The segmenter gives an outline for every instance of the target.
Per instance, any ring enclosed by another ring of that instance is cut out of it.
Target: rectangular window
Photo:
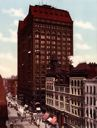
[[[59,91],[59,88],[57,87],[55,87],[55,91]]]
[[[45,41],[43,40],[42,39],[41,44],[45,44]]]
[[[39,38],[39,34],[37,34],[36,33],[35,38]]]
[[[45,39],[45,35],[41,35],[41,39]]]
[[[90,105],[92,105],[92,97],[90,97]]]
[[[55,101],[55,106],[59,107],[57,106],[59,106],[59,102],[57,101]]]
[[[87,98],[87,105],[88,103],[88,96]]]
[[[58,99],[58,95],[56,94],[55,94],[55,99],[59,100]]]
[[[88,85],[87,87],[87,94],[88,92]]]
[[[64,103],[62,102],[60,102],[60,108],[64,108]]]
[[[90,86],[90,94],[92,94],[92,86]]]
[[[60,97],[61,102],[62,101],[64,101],[64,99],[62,95]]]
[[[96,104],[96,98],[94,96],[94,107]]]
[[[94,92],[93,90],[95,96],[96,92],[96,87],[94,85]]]

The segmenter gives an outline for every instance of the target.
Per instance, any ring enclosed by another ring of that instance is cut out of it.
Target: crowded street
[[[25,106],[21,106],[15,101],[17,100],[13,100],[11,97],[7,97],[8,111],[8,121],[6,122],[7,128],[45,128],[45,123],[42,122],[42,115],[41,111],[40,113],[34,113],[30,112],[28,109],[24,109],[27,107]]]

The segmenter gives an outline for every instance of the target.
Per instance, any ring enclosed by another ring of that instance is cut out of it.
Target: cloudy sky
[[[19,20],[23,20],[27,14],[29,9],[29,5],[33,5],[40,4],[40,5],[44,4],[48,4],[60,9],[68,10],[74,22],[74,56],[72,57],[74,65],[76,65],[80,62],[96,62],[97,64],[97,0],[9,0],[3,1],[5,0],[0,0],[0,74],[4,77],[9,77],[12,75],[17,75],[17,36],[18,22]]]

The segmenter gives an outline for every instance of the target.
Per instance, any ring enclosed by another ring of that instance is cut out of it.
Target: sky
[[[0,73],[2,76],[3,77],[7,78],[12,76],[13,75],[17,75],[17,36],[18,24],[19,20],[22,20],[27,16],[29,8],[29,5],[38,5],[47,4],[59,9],[68,10],[71,16],[74,23],[73,22],[74,32],[73,36],[74,46],[74,54],[71,58],[74,66],[75,66],[79,63],[84,62],[90,63],[88,62],[93,62],[97,63],[97,0],[9,0],[3,1],[5,0],[0,0]]]

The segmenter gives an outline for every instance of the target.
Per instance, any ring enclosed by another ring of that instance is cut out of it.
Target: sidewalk
[[[15,99],[14,101],[12,98],[7,97],[7,101],[9,105],[8,106],[8,114],[9,120],[5,123],[7,124],[7,128],[11,128],[10,125],[13,125],[12,128],[46,128],[45,124],[46,123],[42,122],[42,118],[43,114],[41,113],[33,113],[28,110],[23,109],[26,107],[24,106],[22,106],[17,103]]]
[[[17,114],[17,111],[13,108],[8,107],[8,115],[9,119],[6,124],[7,124],[7,128],[10,128],[10,125],[13,125],[13,128],[36,128],[38,127],[33,124],[33,122],[31,125],[30,120],[31,120],[30,117],[27,117],[23,119],[21,117],[19,118]]]
[[[45,125],[42,121],[39,114],[35,113],[34,114],[36,124],[40,125],[39,126],[39,127],[35,125],[35,124],[32,120],[32,124],[31,121],[31,115],[27,114],[29,115],[25,115],[27,116],[24,118],[18,116],[17,113],[19,111],[15,110],[16,109],[12,107],[8,107],[8,115],[9,119],[6,124],[7,124],[7,128],[11,128],[10,127],[11,122],[14,126],[13,128],[45,128]]]

